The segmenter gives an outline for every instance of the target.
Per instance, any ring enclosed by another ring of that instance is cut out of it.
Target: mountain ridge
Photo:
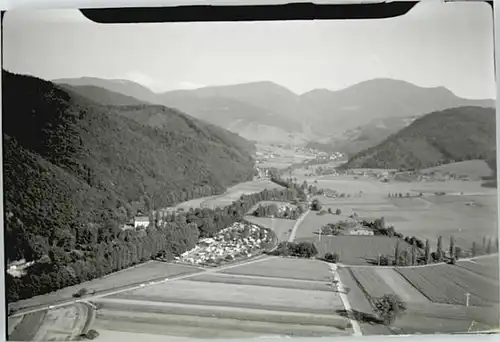
[[[309,141],[325,141],[335,136],[340,136],[350,130],[354,129],[362,123],[378,119],[411,117],[449,108],[471,105],[483,107],[494,107],[494,101],[490,99],[481,100],[460,98],[445,87],[420,87],[406,81],[383,78],[377,78],[358,83],[339,90],[317,89],[298,95],[285,87],[270,81],[249,82],[235,85],[222,85],[203,87],[195,89],[181,89],[150,95],[155,96],[151,102],[177,108],[190,115],[241,134],[249,140],[272,142],[290,142],[290,134],[297,137],[296,142],[305,144]],[[144,100],[147,96],[140,94],[137,98]],[[127,91],[125,95],[133,96],[132,91]]]

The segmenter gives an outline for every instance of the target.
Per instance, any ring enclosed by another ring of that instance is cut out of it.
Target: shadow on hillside
[[[372,314],[362,312],[354,310],[351,310],[350,312],[355,320],[361,323],[366,323],[374,325],[377,324],[383,324],[383,321]],[[349,312],[345,310],[336,310],[336,313],[341,316],[345,317],[349,317]]]

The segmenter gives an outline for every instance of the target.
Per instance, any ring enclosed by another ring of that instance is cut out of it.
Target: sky
[[[377,20],[242,22],[131,24],[97,24],[88,20],[75,10],[8,11],[4,20],[4,68],[12,72],[36,76],[47,80],[87,76],[114,79],[126,79],[140,83],[157,92],[179,89],[260,81],[272,81],[300,94],[319,88],[338,90],[366,80],[377,78],[390,78],[407,81],[422,87],[444,86],[459,96],[466,98],[495,98],[493,23],[491,7],[484,3],[422,3],[417,4],[408,14],[396,18]]]

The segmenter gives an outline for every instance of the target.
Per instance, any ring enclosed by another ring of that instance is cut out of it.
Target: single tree
[[[412,243],[411,256],[411,264],[414,265],[416,264],[417,256],[417,251],[415,239],[414,239]]]
[[[452,236],[450,236],[450,245],[449,250],[450,258],[456,257],[455,256],[456,252],[455,250],[455,246],[454,237]]]
[[[375,309],[380,318],[383,320],[384,324],[388,326],[392,325],[395,321],[397,317],[401,316],[406,310],[406,305],[397,295],[393,294],[387,294],[383,296],[374,300]]]
[[[472,257],[476,256],[477,252],[476,242],[473,242],[471,251]]]
[[[336,210],[336,215],[340,215],[341,213],[341,211],[338,207]],[[498,244],[498,239],[497,242]]]
[[[483,252],[486,248],[486,238],[487,237],[483,236],[482,245],[482,250]]]
[[[330,208],[328,208],[328,213],[332,214],[332,209]]]
[[[488,240],[488,241],[486,249],[486,253],[489,254],[492,252],[491,239],[490,237]]]
[[[394,263],[396,266],[399,265],[400,255],[400,248],[399,239],[396,243],[395,250],[395,254]]]

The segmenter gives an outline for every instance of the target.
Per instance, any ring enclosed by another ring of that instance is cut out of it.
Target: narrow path
[[[334,280],[337,284],[338,292],[340,298],[343,304],[345,310],[350,317],[348,317],[351,324],[354,332],[353,336],[362,336],[362,332],[358,322],[354,319],[352,317],[352,308],[348,299],[345,288],[343,284],[337,271],[337,265],[333,264],[329,264],[330,269]]]
[[[301,224],[307,215],[309,214],[311,210],[309,208],[297,221],[292,229],[292,230],[289,237],[288,242],[293,242],[295,238],[296,232],[298,228]]]

